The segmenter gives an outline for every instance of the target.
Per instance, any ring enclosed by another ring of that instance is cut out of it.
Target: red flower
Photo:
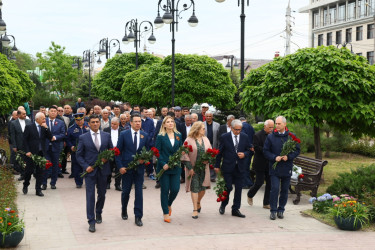
[[[228,192],[227,191],[223,191],[223,195],[226,196],[228,195]]]
[[[277,133],[279,131],[276,129],[274,129],[274,132]]]
[[[193,152],[193,149],[191,145],[188,145],[189,152]]]
[[[158,158],[160,157],[160,154],[158,153],[154,155]]]
[[[285,127],[285,131],[289,131],[287,127]]]
[[[54,165],[48,160],[47,161],[45,167],[47,170]],[[60,165],[60,164],[59,163],[59,165]]]
[[[55,125],[57,125],[58,124],[55,120]]]
[[[304,178],[304,174],[300,174],[299,177],[301,179],[303,179]]]
[[[187,146],[188,144],[188,142],[186,140],[184,143],[184,146]]]
[[[211,163],[209,166],[210,169],[214,169],[213,165]]]
[[[207,153],[213,153],[214,152],[210,147],[208,150],[207,148]]]
[[[114,155],[117,156],[121,155],[120,154],[120,150],[116,147],[112,148],[109,150],[114,151]]]
[[[58,166],[60,167],[58,168],[62,168],[62,166],[60,162]]]
[[[219,202],[222,200],[219,198],[218,197],[216,201]]]
[[[9,221],[8,226],[11,226],[13,224],[10,222]]]
[[[11,210],[10,213],[15,213],[15,210]]]
[[[151,163],[150,162],[146,162],[145,165],[146,166],[150,165]]]
[[[225,201],[227,198],[228,197],[222,196],[221,199],[221,201]]]

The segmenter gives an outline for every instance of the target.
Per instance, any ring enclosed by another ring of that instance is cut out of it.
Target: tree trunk
[[[319,127],[315,127],[315,125],[313,129],[314,131],[314,138],[315,154],[315,158],[318,159],[322,160],[321,142],[320,139],[320,131]]]

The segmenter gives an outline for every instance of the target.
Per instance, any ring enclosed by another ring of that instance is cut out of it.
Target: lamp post
[[[184,3],[181,11],[178,10],[180,2],[180,0],[177,1],[177,5],[175,0],[166,0],[164,5],[161,4],[162,0],[158,0],[158,9],[157,16],[154,21],[154,23],[157,28],[161,27],[165,24],[170,24],[170,30],[172,33],[172,81],[171,88],[172,102],[172,106],[174,106],[175,84],[175,32],[178,31],[178,20],[181,19],[180,14],[184,11],[189,10],[192,6],[193,10],[191,17],[187,20],[190,26],[194,27],[198,25],[198,20],[195,14],[195,4],[193,0],[185,1],[190,3],[190,5]],[[160,16],[160,9],[164,11],[163,17]]]
[[[84,68],[88,68],[89,72],[89,98],[91,98],[91,68],[93,63],[93,59],[97,56],[99,52],[97,51],[84,50],[82,58],[82,63],[84,67]],[[102,64],[101,63],[100,56],[97,62],[98,64]],[[71,65],[74,69],[75,65],[76,67],[75,63]],[[78,68],[79,66],[79,62],[78,60],[77,67]]]
[[[74,57],[73,60],[72,68],[75,69],[77,69],[79,71],[81,64],[80,66],[81,62],[81,61],[80,57]]]
[[[245,16],[246,18],[245,11],[245,0],[238,0],[238,6],[242,5],[241,6],[241,13],[240,17],[241,21],[241,82],[243,81],[245,72],[245,59],[244,61],[245,53]],[[215,0],[215,1],[220,3],[226,1],[224,0]],[[247,6],[249,6],[249,0],[247,0]]]
[[[7,58],[11,60],[15,60],[16,59],[13,53],[17,52],[18,50],[16,47],[15,37],[12,35],[7,35],[6,30],[6,25],[3,19],[2,18],[2,4],[3,6],[2,0],[0,0],[0,53],[1,53],[7,56]],[[10,50],[10,45],[13,41],[14,45],[13,46]],[[8,37],[10,37],[14,40],[12,40]]]
[[[225,54],[224,59],[226,58],[227,59],[227,63],[225,67],[226,68],[230,68],[232,73],[233,69],[233,67],[238,67],[237,59],[236,59],[234,55],[226,55]]]
[[[110,58],[111,43],[113,48],[118,46],[118,51],[117,49],[116,54],[122,54],[122,52],[120,48],[120,43],[118,39],[111,39],[110,42],[108,38],[104,38],[100,40],[99,45],[99,55],[101,56],[105,56],[107,60],[108,59]]]
[[[356,54],[353,52],[353,47],[351,43],[349,42],[345,42],[343,43],[337,44],[337,48],[339,48],[339,46],[341,46],[345,48],[346,48],[347,45],[350,45],[351,47],[350,51],[351,51],[352,54]]]
[[[153,33],[154,29],[152,23],[149,21],[142,21],[142,22],[138,24],[138,20],[137,19],[133,19],[129,21],[128,21],[125,26],[125,34],[122,40],[122,41],[125,45],[129,43],[130,42],[134,42],[134,46],[136,50],[136,69],[138,69],[138,47],[140,47],[140,39],[143,33],[149,32],[151,30],[152,32],[148,40],[150,44],[154,44],[156,41],[156,39]],[[144,30],[142,31],[141,32],[141,28],[143,24]],[[129,31],[129,35],[127,35],[127,31]]]

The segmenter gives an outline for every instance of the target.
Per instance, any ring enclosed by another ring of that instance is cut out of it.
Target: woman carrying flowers
[[[201,157],[210,149],[211,151],[211,145],[208,139],[205,135],[205,127],[203,122],[199,121],[194,123],[186,139],[185,143],[192,146],[192,151],[182,157],[186,167],[185,171],[186,187],[186,192],[191,191],[191,196],[193,204],[194,209],[193,210],[192,218],[196,219],[198,218],[198,214],[201,210],[201,201],[205,194],[205,189],[210,186],[210,180],[209,161],[200,161]]]
[[[159,179],[161,188],[161,205],[163,212],[165,222],[170,223],[170,218],[172,210],[171,206],[177,195],[179,191],[180,187],[180,179],[181,171],[180,162],[170,167],[169,162],[170,157],[174,155],[179,149],[182,145],[181,134],[177,131],[176,126],[174,119],[170,116],[166,116],[163,121],[161,127],[160,131],[156,139],[155,146],[159,151],[160,156],[157,163],[156,172],[159,173],[163,168],[164,172]]]

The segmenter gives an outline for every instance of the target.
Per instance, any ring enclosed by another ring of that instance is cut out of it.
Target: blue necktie
[[[137,149],[137,132],[134,132],[134,139],[133,143],[134,141],[134,147],[136,151]]]

